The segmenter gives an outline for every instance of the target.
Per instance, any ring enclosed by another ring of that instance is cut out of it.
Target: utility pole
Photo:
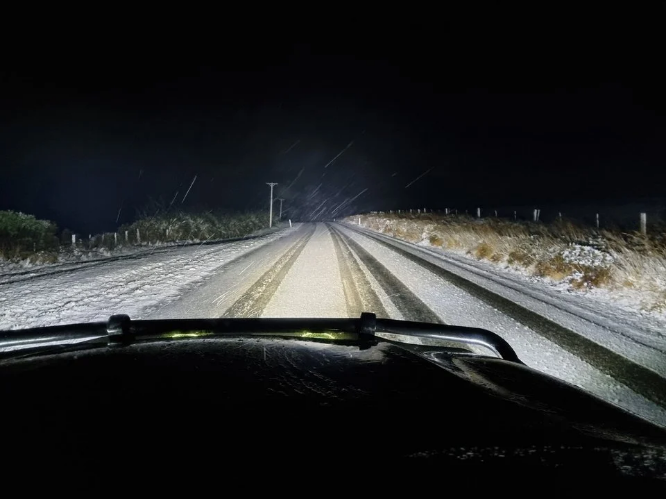
[[[265,183],[270,186],[270,195],[269,216],[269,228],[273,227],[272,226],[272,222],[273,202],[273,187],[279,183]]]
[[[279,220],[281,220],[282,214],[282,208],[284,199],[278,199],[280,202],[280,211]]]

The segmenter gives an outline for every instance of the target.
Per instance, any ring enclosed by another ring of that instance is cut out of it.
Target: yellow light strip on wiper
[[[186,332],[178,331],[172,331],[174,332],[169,332],[161,335],[162,337],[167,338],[197,338],[206,336],[211,335],[211,332],[203,331]]]
[[[306,339],[339,340],[358,340],[358,335],[354,333],[340,332],[317,332],[304,331],[300,332],[282,333],[267,332],[262,335],[271,336],[281,336],[294,337]],[[198,338],[211,335],[214,333],[207,331],[180,331],[176,330],[159,335],[163,338],[173,339],[184,338]],[[263,334],[254,334],[260,336]]]
[[[357,340],[358,336],[354,333],[338,332],[300,332],[297,336],[304,338],[326,339],[331,340]]]

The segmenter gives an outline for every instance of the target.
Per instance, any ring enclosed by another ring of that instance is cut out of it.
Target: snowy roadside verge
[[[11,262],[0,259],[0,284],[12,282],[21,277],[33,277],[48,274],[55,271],[63,271],[77,269],[95,264],[156,254],[183,247],[229,243],[251,239],[281,231],[288,226],[283,224],[271,228],[267,228],[255,231],[245,236],[226,239],[201,241],[197,240],[188,240],[176,242],[169,242],[150,244],[119,246],[114,249],[98,248],[88,250],[74,247],[62,250],[58,253],[58,258],[57,262],[46,264],[37,264],[29,259],[19,262]]]
[[[175,248],[168,252],[158,253],[143,258],[111,261],[94,267],[76,269],[69,272],[43,276],[30,280],[13,283],[0,284],[0,330],[51,326],[72,323],[106,320],[112,314],[124,313],[139,319],[176,299],[203,281],[220,267],[259,247],[270,243],[297,230],[301,224],[294,224],[294,228],[287,228],[261,236],[234,242],[214,245],[199,245]]]
[[[663,362],[666,351],[666,339],[664,324],[652,318],[646,318],[640,315],[616,308],[611,304],[601,304],[583,295],[559,291],[545,283],[527,280],[524,276],[503,272],[493,264],[458,255],[422,244],[416,244],[360,227],[356,224],[346,223],[352,228],[357,228],[362,232],[399,243],[427,260],[512,301],[580,335],[666,377],[666,366]]]
[[[344,221],[353,226],[365,228],[442,254],[517,280],[546,289],[552,294],[583,301],[595,309],[608,310],[614,315],[620,314],[647,323],[663,332],[666,328],[666,249],[656,233],[654,238],[643,238],[639,235],[614,233],[610,231],[596,231],[565,222],[547,225],[516,222],[490,218],[474,219],[465,216],[423,215],[372,214],[349,217]]]
[[[418,291],[419,298],[447,324],[486,329],[498,334],[512,346],[522,361],[532,368],[586,390],[605,400],[662,426],[666,426],[666,412],[662,406],[643,395],[643,391],[637,392],[624,382],[636,372],[630,369],[626,372],[619,370],[619,378],[608,373],[606,364],[595,361],[590,365],[589,350],[571,350],[565,341],[563,348],[558,338],[541,332],[539,323],[522,323],[519,318],[505,314],[505,310],[491,301],[482,300],[468,288],[460,288],[453,282],[422,265],[422,259],[442,269],[462,277],[470,282],[540,314],[552,310],[561,315],[565,313],[506,286],[476,273],[469,268],[459,269],[449,265],[449,261],[429,249],[349,225],[341,225],[341,230],[379,260],[392,274],[412,291]],[[585,331],[593,326],[577,317],[570,317],[570,327],[576,331]],[[662,366],[663,354],[652,357],[655,365]],[[626,349],[631,353],[632,342]],[[419,258],[410,259],[410,254]]]

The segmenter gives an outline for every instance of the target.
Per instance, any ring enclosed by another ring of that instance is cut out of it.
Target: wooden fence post
[[[76,235],[74,234],[73,233],[71,238],[72,244],[72,246],[75,246],[76,244]]]
[[[126,229],[125,234],[125,241],[128,242],[128,232]]]
[[[140,234],[139,228],[136,229],[137,244],[139,244],[141,243]]]
[[[596,228],[598,229],[600,225],[599,216],[598,212],[596,215]]]
[[[477,218],[481,218],[481,209],[479,208],[477,208]]]
[[[640,231],[642,235],[646,236],[647,232],[647,220],[646,213],[640,213]]]

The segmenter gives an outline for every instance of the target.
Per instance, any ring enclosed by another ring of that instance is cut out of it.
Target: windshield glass
[[[134,319],[211,318],[356,318],[366,311],[383,318],[483,328],[502,336],[529,367],[572,384],[661,425],[666,425],[666,328],[666,246],[664,242],[664,192],[666,159],[652,109],[663,103],[663,89],[653,77],[632,83],[603,78],[587,67],[584,43],[553,47],[545,34],[529,63],[505,60],[516,41],[490,35],[492,27],[461,24],[445,37],[483,31],[484,49],[470,45],[467,52],[442,53],[447,44],[427,29],[412,41],[385,41],[381,47],[282,42],[260,48],[251,59],[226,51],[219,66],[193,59],[173,60],[169,49],[150,60],[129,54],[114,72],[101,54],[94,61],[62,60],[45,53],[34,59],[9,61],[1,74],[0,281],[0,331],[98,321],[123,313]],[[553,76],[537,62],[562,49],[576,69]],[[607,59],[595,52],[598,64],[621,65],[609,44]],[[641,51],[632,65],[654,67],[654,60]]]

